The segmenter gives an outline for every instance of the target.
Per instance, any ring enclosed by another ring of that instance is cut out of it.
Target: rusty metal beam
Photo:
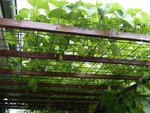
[[[121,59],[115,58],[116,59],[106,58],[98,57],[86,56],[82,57],[84,56],[68,55],[62,55],[64,61],[72,61],[87,62],[105,63],[113,64],[117,64],[132,65],[148,66],[150,66],[150,61],[134,60],[125,59]],[[34,58],[41,59],[46,59],[55,60],[59,60],[59,54],[53,54],[45,53],[41,53],[25,52],[20,51],[6,50],[0,50],[0,56],[7,57],[16,57],[27,58],[31,58],[36,59]]]
[[[52,100],[56,101],[54,100],[68,101],[82,101],[87,102],[85,101],[92,102],[90,101],[94,102],[98,102],[100,100],[96,98],[82,98],[68,97],[47,97],[41,96],[43,97],[39,96],[35,96],[27,95],[19,96],[21,95],[16,96],[18,95],[14,96],[4,95],[0,95],[0,100],[4,100],[4,98],[9,100],[13,99],[12,100],[16,99],[14,100],[34,100],[32,101],[36,100],[40,100],[43,101],[41,100],[46,101],[50,100],[54,101]]]
[[[75,104],[77,105],[72,105],[68,106],[64,104],[65,105],[61,104],[54,104],[40,105],[41,104],[37,105],[30,103],[27,104],[29,105],[25,104],[27,105],[22,105],[22,103],[16,103],[15,105],[8,103],[9,104],[0,103],[0,108],[13,109],[36,109],[34,110],[38,109],[36,110],[40,109],[44,109],[42,108],[47,109],[45,108],[50,107],[55,110],[83,110],[88,108],[88,106],[86,105],[81,104],[83,105],[79,104],[80,105]]]
[[[82,78],[97,79],[108,79],[123,80],[137,80],[142,76],[137,76],[121,75],[108,75],[102,74],[104,75],[96,74],[87,74],[79,73],[81,74],[73,73],[57,72],[49,72],[41,71],[43,72],[39,71],[30,71],[14,70],[4,69],[0,69],[0,74],[10,74],[23,75],[38,76],[42,76],[57,77],[67,77],[78,78]]]
[[[61,95],[76,96],[92,96],[90,97],[95,96],[93,97],[97,96],[100,96],[101,94],[100,93],[88,92],[76,92],[70,91],[72,92],[66,91],[68,92],[64,91],[39,91],[39,90],[35,92],[31,91],[23,90],[14,89],[0,88],[0,94],[7,94],[5,93],[9,94],[7,93],[18,94],[29,94],[27,93],[40,95],[38,94],[43,95],[47,95],[51,96],[56,95]]]
[[[89,29],[85,29],[77,27],[74,27],[62,25],[58,25],[43,23],[27,21],[21,21],[10,19],[0,19],[0,27],[11,28],[21,29],[41,31],[48,32],[58,33],[69,34],[82,35],[86,36],[90,36],[98,38],[103,38],[119,40],[127,40],[142,41],[149,42],[150,40],[150,36],[146,35],[140,35],[132,33],[120,32],[116,32],[99,30]]]
[[[38,84],[37,82],[38,87],[42,87],[55,88],[71,88],[86,89],[107,89],[107,86],[105,85],[85,85],[71,84],[60,84],[56,83],[58,84],[54,83],[56,84],[52,83],[43,83],[39,82]],[[12,86],[28,86],[28,82],[22,82],[12,81],[8,80],[10,81],[0,81],[0,85],[4,85],[3,86],[5,85]],[[113,89],[122,89],[126,87],[112,86],[110,87]]]
[[[65,105],[69,104],[67,105],[73,104],[71,105],[82,104],[86,105],[89,104],[87,105],[92,104],[98,104],[99,102],[85,101],[72,101],[68,100],[70,101],[66,100],[61,101],[63,100],[48,100],[50,101],[46,100],[30,100],[18,99],[20,100],[16,99],[9,99],[7,100],[0,100],[0,102],[15,103],[24,103],[28,104],[32,103],[30,104],[41,105],[45,105],[50,104],[59,105],[64,104],[62,105],[67,104]]]

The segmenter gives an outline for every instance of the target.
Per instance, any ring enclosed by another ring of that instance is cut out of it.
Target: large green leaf
[[[107,4],[105,4],[98,7],[98,12],[102,19],[105,15],[105,14],[111,10],[112,6]]]
[[[134,8],[136,9],[131,8],[127,10],[127,12],[134,16],[135,16],[139,13],[143,11],[139,8]]]
[[[28,0],[28,3],[34,7],[36,4],[36,0]]]
[[[124,14],[122,10],[116,10],[114,11],[118,18],[122,18],[123,14]]]
[[[79,18],[85,17],[84,16],[82,12],[84,11],[80,9],[75,9],[73,10],[69,13],[67,17],[68,17],[69,20],[79,21]]]
[[[120,4],[116,3],[112,3],[111,5],[112,7],[110,11],[108,11],[112,13],[116,10],[123,10],[123,8]]]
[[[134,17],[130,14],[126,12],[124,12],[121,10],[116,10],[114,11],[117,17],[125,21],[133,27],[135,26],[134,23]]]
[[[49,2],[57,7],[60,7],[64,5],[68,4],[68,2],[64,0],[49,0]]]
[[[97,8],[93,6],[94,7],[89,7],[81,6],[77,6],[79,7],[75,7],[83,10],[89,15],[87,16],[90,16],[94,14],[98,13]]]
[[[29,9],[30,14],[29,12],[30,16],[30,20],[35,21],[38,19],[39,14],[39,10],[33,8]]]
[[[150,22],[150,15],[144,12],[139,13],[140,16],[138,18],[140,19],[140,23],[147,24],[149,24]],[[137,16],[138,16],[138,15],[137,14]]]
[[[65,11],[66,11],[67,15],[68,14],[73,10],[68,7],[64,5],[60,7],[62,8],[61,9]]]
[[[48,0],[28,0],[28,3],[34,7],[35,8],[40,9],[44,9],[49,10]]]
[[[19,13],[20,18],[29,18],[29,9],[25,8],[24,8],[20,10]]]
[[[67,15],[66,11],[60,8],[57,8],[55,9],[51,11],[50,10],[49,16],[50,18],[53,17],[60,19],[62,19],[66,18],[66,13]]]

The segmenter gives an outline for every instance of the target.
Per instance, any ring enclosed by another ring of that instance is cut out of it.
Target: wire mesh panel
[[[45,53],[63,54],[68,55],[74,55],[93,56],[98,57],[119,58],[129,59],[142,60],[149,60],[149,58],[145,57],[149,55],[149,44],[148,42],[138,41],[128,41],[122,40],[106,39],[102,37],[100,38],[89,37],[85,36],[72,35],[53,33],[42,32],[36,31],[18,30],[14,29],[12,30],[8,30],[4,29],[6,30],[1,31],[4,37],[0,39],[1,41],[1,50],[6,50],[11,49],[11,45],[16,45],[16,49],[17,51]],[[80,50],[82,51],[80,53],[79,49]]]

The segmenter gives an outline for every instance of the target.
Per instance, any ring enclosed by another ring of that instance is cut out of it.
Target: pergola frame
[[[122,40],[136,41],[149,42],[150,40],[150,36],[146,35],[140,35],[132,33],[118,32],[106,31],[89,29],[85,29],[77,27],[74,27],[62,25],[56,25],[36,22],[24,21],[20,21],[9,19],[0,19],[0,27],[4,28],[19,29],[24,30],[39,31],[55,33],[62,34],[67,34],[76,35],[87,36],[91,37],[107,39]],[[135,76],[125,75],[120,75],[114,76],[106,74],[91,74],[79,73],[57,72],[33,71],[17,70],[9,69],[0,69],[0,74],[3,75],[13,75],[11,74],[20,75],[39,76],[58,77],[62,77],[81,78],[96,79],[129,80],[139,80],[142,75]],[[90,98],[92,99],[80,98],[82,99],[76,98],[69,98],[69,102],[64,103],[63,98],[55,98],[55,104],[51,104],[47,103],[45,104],[46,99],[42,99],[36,104],[37,99],[31,99],[31,101],[27,101],[26,98],[23,97],[27,102],[26,102],[21,99],[22,97],[16,96],[3,95],[0,99],[0,100],[5,101],[2,99],[6,98],[8,99],[7,103],[17,103],[17,105],[3,105],[0,107],[13,108],[22,108],[26,108],[26,106],[20,104],[23,103],[31,104],[31,107],[43,107],[48,105],[51,106],[61,106],[65,109],[71,109],[76,108],[80,110],[80,106],[84,104],[85,108],[86,107],[85,102],[91,104],[97,104],[97,100]],[[136,60],[127,59],[111,58],[96,57],[86,56],[66,55],[62,55],[63,59],[63,60],[68,61],[90,62],[103,63],[114,64],[133,65],[146,66],[150,66],[150,61]],[[63,95],[67,96],[74,95],[83,97],[87,96],[96,97],[102,95],[99,93],[76,92],[54,91],[39,91],[35,92],[15,89],[1,88],[0,89],[0,93],[3,94],[3,93],[10,94],[24,94],[28,92],[29,93],[39,95],[37,94],[44,95]],[[24,52],[20,51],[6,50],[0,50],[0,56],[3,57],[10,57],[25,58],[40,59],[59,60],[59,54],[43,53]],[[38,83],[39,88],[40,87],[44,87],[63,88],[70,88],[91,89],[102,90],[107,89],[107,86],[101,85],[85,85],[59,84]],[[17,85],[20,86],[26,86],[29,84],[25,82],[7,81],[0,81],[0,85],[7,86],[13,86]],[[64,106],[70,104],[73,106],[70,108],[65,108]],[[119,89],[120,87],[115,86],[111,86],[112,89]],[[61,100],[60,103],[56,101]],[[64,105],[61,104],[62,101]],[[37,98],[41,98],[40,96]]]

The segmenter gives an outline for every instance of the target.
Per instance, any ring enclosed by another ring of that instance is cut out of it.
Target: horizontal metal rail
[[[137,76],[121,75],[106,75],[102,74],[104,75],[96,74],[85,74],[79,73],[81,74],[74,73],[58,72],[48,72],[42,71],[44,72],[40,71],[28,71],[14,70],[4,69],[0,69],[0,74],[7,74],[11,75],[9,74],[24,75],[37,76],[41,76],[56,77],[67,77],[78,78],[82,78],[97,79],[108,79],[123,80],[137,80],[142,76]]]
[[[74,105],[79,104],[86,104],[84,105],[91,104],[98,104],[98,102],[94,102],[90,101],[92,102],[88,101],[70,101],[66,100],[68,101],[62,100],[64,101],[56,100],[50,101],[52,100],[48,101],[42,100],[25,100],[19,99],[21,100],[12,99],[8,99],[10,100],[0,100],[0,102],[16,103],[25,103],[30,104],[31,103],[37,105],[43,105],[52,104],[50,103],[58,105],[58,104],[62,105],[60,104],[66,104],[70,105],[70,104]]]
[[[46,97],[42,96],[38,96],[24,95],[20,96],[22,95],[11,96],[7,95],[0,95],[0,100],[4,100],[4,98],[8,100],[12,100],[10,99],[15,100],[32,100],[30,101],[34,100],[32,101],[36,100],[34,101],[38,100],[49,101],[49,100],[54,101],[52,100],[56,101],[54,100],[68,101],[82,101],[86,102],[87,101],[98,102],[99,101],[99,97],[98,99],[96,98],[82,98],[68,97],[48,97],[44,96]]]
[[[150,66],[150,61],[133,60],[125,59],[116,59],[106,58],[98,57],[84,56],[68,55],[62,55],[64,61],[74,61],[89,62],[104,63],[117,64],[132,65],[148,66]],[[34,58],[41,59],[46,59],[55,60],[59,60],[59,54],[55,54],[41,53],[25,52],[18,51],[8,50],[0,50],[0,56],[9,57],[16,57],[27,58],[31,58],[36,59]]]
[[[0,104],[0,108],[13,109],[31,109],[29,108],[34,109],[32,108],[37,109],[47,109],[45,108],[50,107],[56,110],[81,110],[79,111],[87,109],[88,107],[88,105],[80,104],[73,105],[59,104],[52,104],[42,105],[38,104],[40,105],[30,104],[32,103],[24,104],[24,105],[21,103],[17,103],[13,105],[12,103],[14,102],[12,102],[7,104],[1,103]]]
[[[82,89],[80,88],[85,89],[107,89],[107,86],[105,85],[84,85],[70,84],[60,84],[56,83],[58,84],[54,83],[56,84],[52,83],[37,83],[38,87],[42,87],[53,88],[75,88]],[[0,81],[0,85],[16,86],[28,86],[28,82],[23,82],[9,81]],[[111,86],[112,89],[121,89],[124,87],[115,86]]]
[[[43,23],[27,21],[21,21],[10,19],[0,19],[0,27],[10,28],[23,29],[32,30],[48,32],[60,33],[69,34],[82,35],[86,36],[90,36],[100,38],[104,38],[120,40],[127,40],[142,41],[149,42],[150,40],[150,36],[146,35],[140,35],[132,33],[122,32],[116,32],[99,30],[89,29],[85,29],[77,27],[68,26],[62,25],[58,25]]]
[[[51,96],[56,95],[61,95],[76,96],[100,96],[101,94],[100,93],[88,92],[76,92],[70,91],[72,92],[68,91],[67,92],[65,91],[39,91],[39,90],[35,92],[31,91],[23,90],[14,89],[0,88],[0,92],[1,90],[0,94],[5,94],[5,93],[9,94],[7,93],[14,94],[28,94],[28,93],[37,95],[41,94],[39,95],[47,95]]]

